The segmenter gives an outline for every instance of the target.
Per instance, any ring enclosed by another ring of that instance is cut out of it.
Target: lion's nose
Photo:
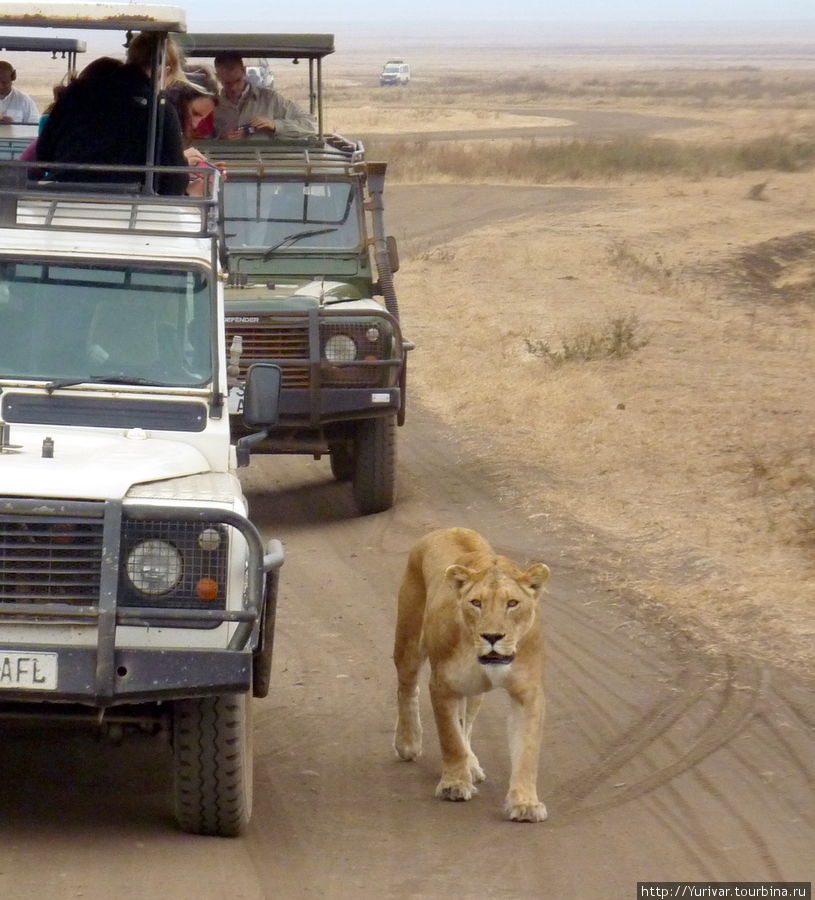
[[[494,633],[482,633],[481,637],[489,643],[489,644],[494,646],[496,643],[504,637],[504,634]]]

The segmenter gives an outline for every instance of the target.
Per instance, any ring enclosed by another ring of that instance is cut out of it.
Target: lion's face
[[[479,661],[483,665],[507,665],[513,661],[520,641],[533,624],[541,590],[549,575],[548,566],[536,564],[524,572],[512,566],[492,565],[486,569],[474,570],[458,565],[450,566],[446,571],[445,576],[457,592],[461,613]]]

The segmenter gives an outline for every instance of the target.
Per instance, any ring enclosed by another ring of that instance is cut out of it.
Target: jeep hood
[[[133,484],[206,472],[210,467],[204,456],[195,448],[185,443],[148,437],[138,428],[124,434],[105,436],[94,434],[92,441],[80,432],[72,434],[56,432],[52,434],[54,441],[53,458],[42,458],[43,432],[23,433],[23,428],[13,428],[10,441],[19,449],[0,453],[0,496],[58,497],[80,499],[122,499]]]
[[[231,304],[239,304],[247,300],[256,300],[279,301],[297,297],[322,298],[327,301],[342,299],[361,299],[359,289],[349,282],[324,279],[313,279],[308,277],[284,279],[270,286],[263,282],[259,283],[251,282],[241,289],[228,291],[226,295],[226,310],[228,315]]]
[[[227,303],[225,321],[229,326],[254,321],[258,315],[271,315],[278,311],[301,312],[316,308],[338,309],[344,311],[363,311],[380,313],[384,310],[382,304],[371,298],[346,298],[335,295],[323,295],[322,299],[299,291],[282,298],[267,296],[260,298],[248,291]]]

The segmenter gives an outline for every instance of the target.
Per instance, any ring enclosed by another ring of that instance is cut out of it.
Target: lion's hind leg
[[[419,674],[424,661],[421,639],[426,601],[426,590],[420,562],[416,553],[411,553],[399,592],[397,622],[393,657],[398,677],[397,699],[398,715],[394,738],[394,748],[402,760],[411,761],[419,757],[422,751],[422,730],[419,708]]]

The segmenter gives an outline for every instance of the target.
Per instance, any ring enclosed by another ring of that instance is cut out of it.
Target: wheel
[[[350,450],[344,445],[332,445],[330,448],[330,462],[332,474],[337,481],[343,482],[352,480],[354,473],[354,457]]]
[[[175,815],[181,829],[190,833],[230,837],[239,835],[250,819],[252,803],[252,757],[251,702],[246,693],[175,701],[173,708],[173,752]]]
[[[364,420],[358,423],[355,438],[353,489],[355,503],[360,514],[364,515],[383,511],[391,507],[395,499],[395,421],[393,416]]]

